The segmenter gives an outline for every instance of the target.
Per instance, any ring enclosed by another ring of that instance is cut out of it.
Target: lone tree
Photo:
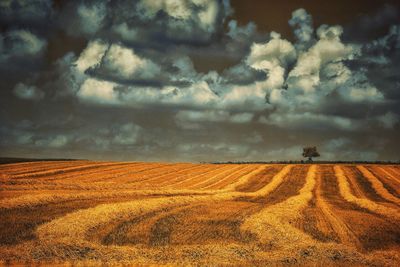
[[[310,160],[311,162],[313,157],[318,157],[321,155],[318,152],[316,147],[315,146],[313,147],[307,147],[303,148],[303,154],[302,152],[303,157],[304,157],[308,158],[309,162]]]

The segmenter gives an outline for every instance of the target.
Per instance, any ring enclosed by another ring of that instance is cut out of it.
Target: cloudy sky
[[[227,161],[300,160],[303,146],[316,145],[321,153],[321,160],[400,160],[400,5],[396,1],[352,0],[328,1],[310,0],[245,1],[239,0],[117,0],[113,1],[1,0],[0,6],[0,156],[78,158],[110,160],[181,161]]]

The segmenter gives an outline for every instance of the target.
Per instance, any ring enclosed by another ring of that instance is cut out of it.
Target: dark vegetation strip
[[[44,159],[26,158],[22,158],[4,157],[0,157],[0,164],[7,164],[16,163],[33,162],[52,161],[75,161],[86,160],[84,159],[61,159],[63,158],[55,159],[48,159],[42,158]]]

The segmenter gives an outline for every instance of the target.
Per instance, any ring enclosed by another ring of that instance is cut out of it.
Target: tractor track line
[[[376,177],[367,169],[363,166],[359,165],[358,164],[357,169],[360,170],[364,177],[369,181],[376,192],[378,194],[383,198],[386,200],[396,204],[396,205],[400,206],[400,199],[392,195],[384,186],[380,180]]]
[[[351,191],[349,183],[347,178],[343,170],[340,166],[336,165],[334,168],[336,177],[338,181],[340,194],[344,197],[344,199],[348,201],[358,205],[363,208],[367,209],[373,212],[378,213],[387,217],[393,219],[397,221],[400,220],[400,214],[398,210],[393,208],[388,207],[377,203],[369,199],[355,196]]]
[[[357,248],[362,248],[361,244],[356,236],[351,230],[346,223],[342,221],[339,217],[335,215],[334,211],[331,208],[329,203],[323,198],[322,193],[321,186],[322,182],[321,175],[317,175],[317,184],[315,190],[316,205],[319,207],[322,212],[334,231],[338,236],[341,242],[346,245],[351,247],[355,246]]]

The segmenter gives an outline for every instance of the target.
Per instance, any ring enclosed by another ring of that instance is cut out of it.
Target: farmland
[[[334,266],[341,265],[400,266],[400,169],[399,165],[297,164],[217,164],[67,161],[46,161],[7,164],[0,165],[0,262],[5,263],[72,263],[85,265],[105,263],[129,264],[236,265],[285,265],[289,264]]]

